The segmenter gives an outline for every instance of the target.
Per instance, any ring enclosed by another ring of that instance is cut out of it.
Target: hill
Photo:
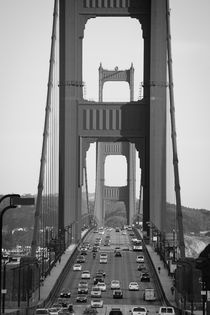
[[[21,208],[11,209],[6,212],[3,219],[3,233],[4,231],[3,243],[5,247],[12,247],[17,245],[17,243],[24,243],[24,245],[30,245],[33,229],[35,208],[30,206],[30,207],[25,206]],[[208,237],[208,232],[210,225],[210,211],[205,209],[195,209],[186,207],[182,207],[183,217],[183,222],[184,234],[189,236],[186,239],[190,253],[193,253],[197,245],[193,243],[196,238],[199,245],[199,249],[203,247],[206,243],[210,241],[210,237]],[[117,204],[110,202],[107,207],[106,218],[106,224],[109,226],[119,226],[126,223],[126,214],[124,204],[119,202]],[[172,231],[176,225],[175,215],[176,217],[175,205],[169,203],[167,207],[166,223],[167,231]],[[51,205],[47,215],[49,219],[51,213],[55,211],[57,202],[57,197],[54,197],[54,201]],[[89,199],[90,205],[90,209],[93,210],[94,206],[94,201],[93,194],[91,194]],[[82,212],[86,212],[86,206],[85,195],[83,195],[82,206]],[[203,239],[200,235],[201,231],[205,231]],[[21,228],[25,230],[17,230]]]

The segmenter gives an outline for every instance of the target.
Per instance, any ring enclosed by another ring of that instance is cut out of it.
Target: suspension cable
[[[49,119],[51,108],[51,98],[53,83],[54,60],[55,54],[56,29],[57,24],[58,12],[58,0],[55,0],[54,5],[53,22],[51,42],[50,65],[49,69],[48,84],[47,98],[45,112],[45,117],[42,148],[40,167],[39,180],[38,187],[38,191],[36,204],[35,217],[33,236],[31,248],[31,256],[36,258],[36,252],[38,235],[39,227],[39,220],[42,203],[42,195],[44,179],[46,159],[47,157],[47,142],[49,131]]]
[[[174,95],[173,82],[172,59],[171,38],[170,19],[170,15],[169,0],[166,0],[166,14],[167,36],[167,41],[168,63],[169,86],[170,109],[171,119],[171,133],[173,153],[174,178],[175,185],[176,205],[176,215],[178,227],[178,241],[180,252],[180,258],[184,258],[185,256],[185,248],[183,231],[182,212],[181,202],[180,187],[179,177],[178,158],[177,146],[176,135],[175,116]]]

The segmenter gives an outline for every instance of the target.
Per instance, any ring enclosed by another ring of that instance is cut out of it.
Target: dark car
[[[80,255],[77,259],[77,261],[75,262],[80,263],[85,263],[85,259],[84,255]]]
[[[80,295],[76,297],[76,302],[79,303],[86,303],[87,301],[87,296],[85,295]]]
[[[140,281],[143,282],[150,282],[150,277],[148,273],[143,273],[141,276]]]
[[[98,252],[99,249],[98,246],[93,246],[92,251],[93,252]]]
[[[139,264],[137,270],[140,271],[144,271],[145,274],[147,270],[145,264]]]
[[[99,269],[96,274],[96,276],[101,276],[105,277],[106,276],[106,272],[104,270],[100,269]]]
[[[122,255],[120,251],[116,251],[115,253],[115,257],[122,257]]]
[[[104,282],[104,276],[96,276],[94,279],[94,285],[95,285],[99,282]]]
[[[120,308],[112,308],[110,312],[109,311],[109,315],[123,315],[122,310],[121,312]]]
[[[113,291],[113,298],[118,298],[122,299],[123,297],[123,293],[121,289],[117,289]]]

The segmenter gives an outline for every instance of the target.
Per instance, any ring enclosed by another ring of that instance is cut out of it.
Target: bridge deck
[[[168,274],[168,270],[164,266],[164,264],[157,253],[154,250],[152,246],[146,245],[148,252],[150,256],[159,278],[161,284],[165,293],[165,295],[170,304],[176,306],[175,301],[175,296],[171,292],[171,288],[173,285],[173,280]],[[64,253],[59,264],[58,262],[51,272],[46,278],[40,288],[40,304],[45,301],[48,297],[57,280],[63,269],[67,263],[70,257],[73,253],[76,246],[74,243]],[[103,310],[106,310],[106,314],[113,305],[104,305],[103,309],[101,310],[98,309],[98,314],[105,314]],[[129,310],[131,309],[132,305],[122,305],[121,307],[125,312],[125,314],[129,314]],[[78,314],[81,314],[81,306],[74,306],[75,314],[77,314],[77,308],[79,312]],[[201,311],[194,311],[194,314],[201,315]],[[151,305],[149,310],[153,312],[153,306]],[[15,310],[7,310],[7,313],[12,312]],[[158,267],[162,268],[158,273]],[[155,314],[155,309],[154,312]]]

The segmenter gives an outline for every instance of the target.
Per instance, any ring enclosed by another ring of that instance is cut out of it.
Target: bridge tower
[[[123,201],[125,205],[126,211],[127,224],[130,224],[131,220],[135,213],[135,189],[136,167],[135,145],[133,143],[125,142],[97,142],[97,152],[96,185],[95,208],[94,213],[98,220],[99,225],[104,226],[105,210],[106,201]],[[105,185],[104,173],[105,161],[106,157],[110,155],[122,155],[126,157],[127,165],[127,185],[120,187],[110,187]],[[117,66],[114,70],[107,70],[102,68],[102,64],[100,64],[99,71],[99,102],[103,102],[103,87],[105,82],[110,81],[123,81],[128,82],[130,90],[130,102],[134,101],[134,68],[132,63],[130,69],[124,70],[119,70]]]
[[[152,221],[160,231],[164,231],[165,226],[166,192],[166,101],[167,43],[166,10],[166,0],[60,0],[60,55],[60,146],[59,187],[59,227],[62,231],[65,226],[75,222],[75,228],[74,236],[77,241],[80,237],[81,199],[82,176],[86,153],[91,142],[128,142],[134,144],[139,156],[142,171],[143,201],[143,229],[146,234],[149,230],[146,221]],[[83,100],[82,59],[82,42],[84,34],[85,25],[88,19],[100,16],[130,17],[138,20],[142,29],[144,45],[143,76],[144,95],[142,100],[135,102],[108,103],[104,102],[90,102]]]

